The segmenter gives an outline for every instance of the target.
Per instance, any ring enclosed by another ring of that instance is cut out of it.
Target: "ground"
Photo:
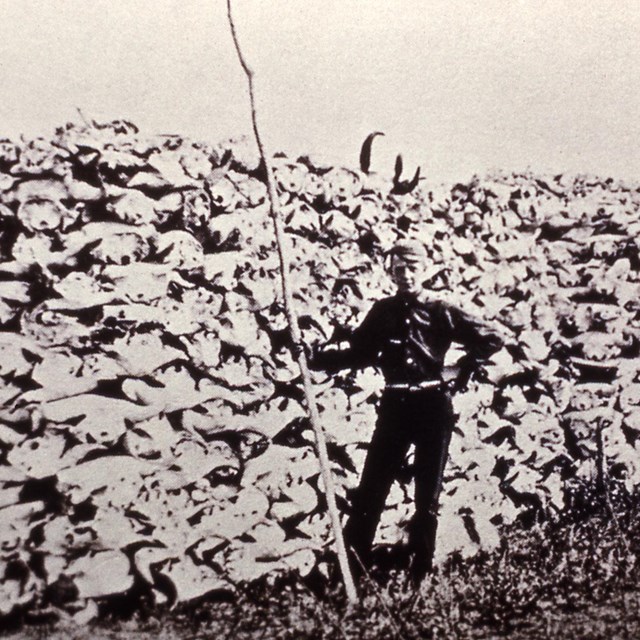
[[[481,640],[507,637],[514,640],[569,640],[632,639],[640,637],[640,596],[638,563],[639,495],[617,492],[599,496],[590,489],[582,494],[590,499],[588,506],[574,506],[545,521],[516,525],[505,531],[499,549],[470,558],[451,558],[424,581],[418,591],[409,585],[402,571],[392,570],[361,583],[360,603],[348,608],[340,586],[332,587],[291,577],[276,584],[253,584],[242,587],[236,598],[211,599],[166,609],[142,608],[127,619],[112,612],[88,626],[73,625],[62,616],[56,624],[36,624],[20,621],[3,636],[15,640],[181,640],[201,638],[308,640],[319,638],[376,640],[382,638],[420,639],[453,638]]]

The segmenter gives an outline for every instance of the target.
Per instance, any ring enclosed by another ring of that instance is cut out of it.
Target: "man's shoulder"
[[[373,302],[369,308],[367,314],[366,314],[369,320],[381,320],[387,317],[394,316],[401,309],[402,301],[397,297],[399,296],[389,295],[378,299]]]
[[[435,312],[444,312],[453,307],[448,303],[441,299],[425,294],[420,297],[418,301],[419,305],[423,308],[430,311]]]
[[[375,310],[391,308],[398,306],[401,303],[397,295],[390,295],[378,299],[373,302],[370,308],[371,310]]]
[[[421,301],[422,308],[432,316],[439,319],[447,325],[452,326],[461,321],[474,319],[474,316],[463,309],[460,305],[435,297],[424,297]]]
[[[445,300],[439,297],[432,297],[426,296],[421,299],[424,306],[435,310],[446,312],[461,313],[466,313],[462,305]]]
[[[374,301],[370,308],[371,311],[396,310],[407,306],[415,308],[419,307],[433,311],[444,311],[450,308],[455,308],[439,299],[427,297],[411,298],[407,298],[397,294],[387,296]]]

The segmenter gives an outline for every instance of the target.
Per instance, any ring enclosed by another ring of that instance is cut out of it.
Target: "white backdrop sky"
[[[384,130],[386,137],[375,141],[374,169],[390,172],[396,152],[403,151],[409,172],[418,162],[432,179],[463,179],[495,167],[516,170],[587,172],[631,178],[640,177],[640,2],[628,0],[235,0],[239,34],[256,72],[265,134],[274,149],[293,155],[312,152],[340,164],[356,165],[361,142],[371,130]],[[76,106],[95,119],[129,118],[148,133],[181,133],[213,141],[250,132],[246,84],[232,48],[223,0],[0,0],[0,136],[50,134],[56,126],[77,119]]]

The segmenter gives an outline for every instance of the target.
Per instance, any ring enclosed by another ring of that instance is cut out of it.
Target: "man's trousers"
[[[370,444],[360,483],[353,496],[350,516],[345,528],[345,541],[350,552],[353,570],[356,575],[362,575],[362,566],[369,568],[371,561],[371,552],[376,529],[392,484],[399,474],[410,446],[415,445],[414,479],[415,483],[415,514],[410,524],[409,535],[409,550],[412,555],[411,575],[418,582],[431,569],[437,528],[438,503],[454,420],[450,395],[441,389],[426,389],[417,391],[399,390],[385,390],[380,401],[377,424]]]

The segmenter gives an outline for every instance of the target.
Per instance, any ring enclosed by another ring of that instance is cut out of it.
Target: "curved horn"
[[[420,167],[418,167],[411,181],[402,181],[394,180],[394,184],[391,193],[397,195],[405,195],[409,193],[416,188],[420,179]]]
[[[360,168],[363,173],[368,174],[370,169],[372,145],[374,139],[378,136],[382,136],[386,135],[382,132],[377,131],[370,134],[365,140],[361,148],[360,157]]]
[[[398,154],[396,158],[395,167],[395,171],[393,181],[394,185],[400,184],[400,180],[403,168],[403,162],[402,155]]]
[[[406,186],[407,189],[405,193],[409,193],[414,190],[417,186],[420,179],[420,167],[418,167],[412,179]]]

